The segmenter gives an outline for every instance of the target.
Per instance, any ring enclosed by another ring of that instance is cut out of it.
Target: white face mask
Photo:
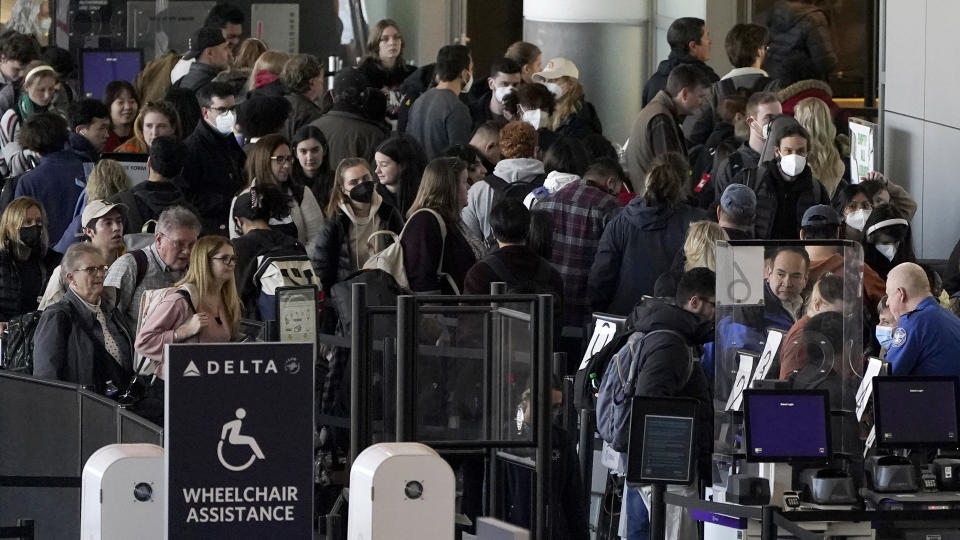
[[[506,96],[514,91],[514,87],[508,86],[506,87],[498,87],[494,89],[494,96],[497,102],[502,103]]]
[[[891,262],[895,256],[900,243],[896,242],[891,244],[875,244],[875,248]]]
[[[534,110],[524,111],[521,119],[534,127],[534,129],[539,129],[547,123],[548,115],[546,112],[535,108]]]
[[[760,129],[760,138],[765,141],[769,138],[770,127],[770,123],[765,124],[761,127],[758,121],[754,120],[754,124]]]
[[[848,214],[845,219],[846,224],[858,231],[862,231],[868,218],[871,214],[872,211],[867,209],[860,209]]]
[[[216,127],[217,131],[224,135],[228,134],[233,132],[236,121],[236,117],[234,111],[228,111],[228,112],[218,115],[216,119]]]
[[[800,174],[804,169],[806,165],[806,158],[797,154],[789,154],[791,155],[781,156],[780,163],[780,167],[784,174],[791,177],[794,177]]]
[[[560,99],[563,95],[563,88],[558,84],[551,82],[544,82],[544,86],[554,95],[555,99]]]
[[[464,83],[461,91],[464,93],[469,93],[470,90],[474,81],[474,78],[471,72],[469,79],[465,82]]]

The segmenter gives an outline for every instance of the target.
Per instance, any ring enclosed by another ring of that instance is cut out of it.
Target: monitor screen
[[[889,377],[875,377],[873,383],[876,439],[878,446],[884,448],[954,448],[958,446],[958,413],[957,409],[958,381],[956,377],[945,377],[893,376]]]
[[[96,99],[102,99],[106,85],[115,80],[124,80],[131,83],[143,67],[142,50],[138,49],[132,49],[116,51],[96,50],[81,50],[81,58],[82,90],[85,97]]]
[[[828,392],[824,390],[792,390],[788,391],[749,389],[744,391],[744,415],[747,457],[747,462],[826,462],[830,456],[830,409]]]

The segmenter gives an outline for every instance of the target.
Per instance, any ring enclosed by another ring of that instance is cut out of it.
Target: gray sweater
[[[421,143],[429,159],[441,156],[446,148],[458,144],[469,144],[472,122],[468,107],[460,101],[457,95],[449,90],[434,88],[421,95],[414,103],[410,111],[406,132]]]

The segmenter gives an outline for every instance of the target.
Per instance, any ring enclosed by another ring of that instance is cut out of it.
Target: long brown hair
[[[653,165],[646,178],[645,185],[646,191],[643,196],[647,204],[651,206],[660,206],[671,208],[678,206],[683,200],[686,179],[689,175],[689,166],[686,160],[681,154],[674,152],[668,152],[655,158]]]
[[[343,176],[348,169],[359,166],[365,166],[372,176],[373,169],[368,161],[363,158],[344,158],[339,163],[336,169],[331,189],[330,197],[325,212],[328,219],[335,215],[340,205],[344,201],[343,186],[344,179]]]
[[[237,329],[241,314],[241,305],[234,278],[227,280],[221,287],[219,291],[214,290],[214,285],[211,267],[210,257],[226,245],[232,247],[231,242],[227,237],[212,235],[199,238],[192,250],[190,258],[190,263],[185,275],[175,286],[190,285],[196,287],[200,295],[212,294],[218,295],[227,315],[227,321],[231,330],[231,334]]]
[[[455,224],[460,219],[459,184],[460,175],[466,170],[467,164],[458,158],[454,157],[434,158],[427,166],[422,177],[418,193],[407,214],[408,218],[420,209],[429,208],[441,215],[448,224]]]
[[[392,27],[396,29],[399,35],[401,42],[401,47],[396,62],[395,66],[401,68],[405,65],[403,54],[405,47],[405,43],[403,36],[398,24],[392,19],[382,19],[375,24],[370,30],[367,41],[368,57],[372,58],[378,63],[380,63],[379,54],[380,41],[383,33],[386,29]]]
[[[568,89],[561,98],[557,100],[555,110],[550,119],[550,124],[548,127],[553,130],[557,130],[571,115],[575,114],[582,108],[584,100],[584,89],[577,79],[572,77],[564,76],[552,81],[565,87]]]
[[[276,134],[270,134],[259,139],[248,153],[245,166],[247,181],[243,189],[245,189],[251,186],[254,180],[258,183],[268,182],[270,183],[279,184],[278,179],[274,176],[271,165],[271,158],[276,149],[284,145],[290,147],[290,143],[282,135]],[[292,148],[291,149],[291,155],[293,155]]]

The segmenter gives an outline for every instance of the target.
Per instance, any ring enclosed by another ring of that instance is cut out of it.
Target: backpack
[[[309,258],[300,244],[296,243],[292,245],[278,246],[272,248],[257,257],[258,266],[253,278],[254,283],[260,290],[260,295],[257,302],[260,314],[261,320],[276,320],[276,306],[275,301],[276,289],[286,287],[315,286],[319,289],[321,285],[320,280]]]
[[[687,350],[686,340],[682,334],[672,330],[655,330],[647,333],[636,332],[631,335],[626,344],[613,357],[607,366],[600,384],[597,399],[597,430],[603,440],[610,444],[613,449],[620,452],[626,452],[628,448],[632,399],[635,395],[636,382],[646,357],[642,353],[642,346],[646,338],[658,334],[672,334],[681,340]],[[694,359],[688,352],[688,365],[682,386],[686,385],[692,375]]]
[[[362,270],[382,270],[391,275],[401,288],[409,289],[409,282],[404,264],[404,254],[401,241],[406,227],[406,223],[399,236],[391,231],[379,231],[370,235],[370,240],[379,235],[388,235],[394,240],[391,245],[370,257],[363,265]],[[459,295],[459,289],[451,277],[447,274],[441,271],[445,246],[445,241],[447,233],[446,225],[442,217],[434,210],[427,208],[421,208],[408,218],[407,225],[412,220],[413,216],[421,212],[427,212],[433,215],[437,221],[441,232],[441,252],[437,272],[438,276],[444,277],[453,289],[454,293]]]
[[[544,182],[547,177],[546,173],[536,175],[529,181],[523,181],[509,182],[491,173],[486,176],[483,180],[490,186],[494,194],[491,208],[505,198],[516,200],[522,203],[529,194],[538,188],[543,187]]]
[[[2,368],[7,370],[20,372],[32,375],[33,369],[34,336],[43,312],[38,310],[10,318],[7,328],[2,359]]]

